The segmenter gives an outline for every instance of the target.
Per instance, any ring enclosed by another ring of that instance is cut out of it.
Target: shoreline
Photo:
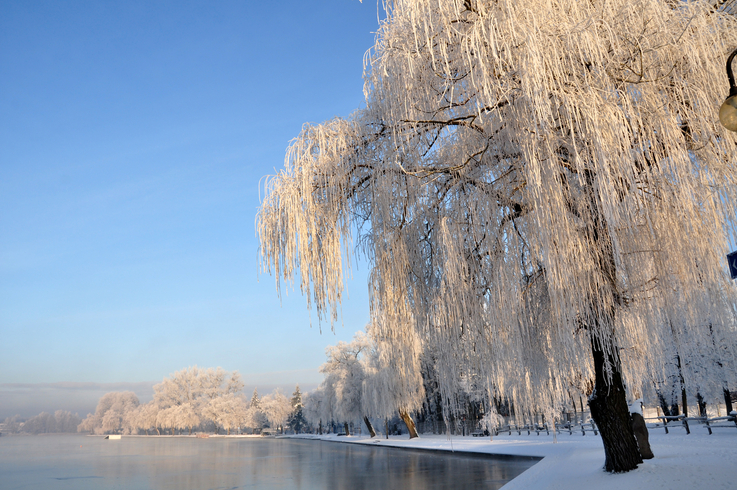
[[[286,435],[279,438],[303,439],[456,454],[470,457],[521,458],[539,459],[534,465],[503,486],[504,490],[534,489],[539,490],[615,490],[633,488],[667,488],[671,490],[698,488],[713,490],[725,490],[737,488],[737,472],[734,468],[737,461],[737,430],[729,428],[710,435],[695,430],[690,435],[675,433],[666,434],[656,430],[650,430],[650,442],[655,454],[654,459],[644,461],[637,469],[627,473],[611,474],[603,471],[604,451],[600,436],[559,434],[555,443],[551,435],[500,435],[491,440],[487,437],[477,438],[466,436],[425,435],[411,440],[405,436],[391,436],[388,440],[380,436],[372,439],[367,436],[303,435]]]
[[[365,436],[343,436],[339,439],[322,436],[312,437],[303,437],[303,435],[283,435],[276,438],[284,439],[315,440],[325,442],[356,444],[365,446],[380,447],[399,449],[421,452],[430,452],[438,454],[450,454],[468,457],[493,458],[499,460],[509,459],[542,461],[544,456],[513,454],[455,449],[451,449],[417,446],[407,446],[396,444],[392,444],[391,438],[389,441],[372,439]],[[356,440],[347,440],[346,437],[357,438]],[[389,442],[382,445],[381,442]]]

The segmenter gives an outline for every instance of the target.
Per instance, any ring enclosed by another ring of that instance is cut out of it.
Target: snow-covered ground
[[[597,490],[633,489],[708,490],[737,489],[737,428],[714,429],[714,435],[709,435],[704,427],[694,427],[690,436],[680,429],[671,429],[670,435],[656,429],[650,430],[650,443],[656,458],[644,462],[638,469],[624,474],[610,474],[603,471],[604,453],[600,436],[560,433],[555,444],[552,435],[499,435],[490,441],[488,437],[483,438],[433,435],[425,435],[409,441],[406,436],[392,436],[388,440],[381,436],[371,439],[366,436],[337,437],[333,435],[317,436],[322,439],[339,442],[410,448],[544,457],[541,461],[504,486],[504,490],[534,489]]]

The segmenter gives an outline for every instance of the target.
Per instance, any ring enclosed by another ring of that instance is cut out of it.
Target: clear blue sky
[[[258,249],[254,227],[261,178],[281,168],[286,147],[304,123],[348,115],[362,104],[363,54],[372,46],[378,23],[376,1],[327,0],[266,2],[244,1],[192,2],[0,1],[0,362],[0,417],[3,413],[2,389],[15,384],[74,382],[105,383],[156,381],[188,365],[239,370],[250,384],[317,382],[325,346],[350,338],[369,320],[365,266],[355,273],[335,336],[325,324],[321,335],[298,289],[279,302],[271,275],[258,275]]]

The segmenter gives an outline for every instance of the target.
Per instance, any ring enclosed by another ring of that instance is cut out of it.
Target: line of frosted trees
[[[242,391],[244,385],[238,372],[228,372],[220,368],[205,369],[193,366],[174,373],[155,386],[153,400],[142,405],[134,392],[113,392],[105,394],[99,401],[95,412],[88,415],[78,427],[78,431],[99,434],[119,433],[132,434],[191,434],[194,430],[220,433],[221,429],[229,434],[233,431],[258,430],[268,427],[283,431],[288,422],[297,433],[303,428],[300,423],[302,409],[301,394],[298,386],[291,400],[277,390],[261,398],[256,390],[249,401]]]
[[[388,432],[388,420],[400,416],[412,438],[418,435],[411,414],[422,406],[424,392],[419,362],[419,351],[409,354],[409,359],[417,363],[412,370],[397,370],[395,359],[388,356],[390,345],[378,335],[377,331],[368,326],[368,333],[357,332],[352,342],[342,342],[326,348],[327,362],[320,368],[325,377],[318,388],[305,396],[305,419],[321,433],[326,424],[342,423],[346,434],[350,434],[350,425],[363,422],[373,438],[376,434],[371,419],[383,421],[385,432]]]
[[[438,433],[447,430],[460,433],[474,429],[477,421],[490,430],[500,421],[494,400],[487,399],[487,391],[473,382],[479,377],[473,373],[460,374],[464,379],[459,390],[443,404],[443,396],[438,389],[437,356],[430,346],[418,339],[411,343],[413,348],[399,352],[389,338],[383,336],[375,324],[368,324],[366,333],[358,331],[351,342],[341,342],[326,349],[327,362],[320,368],[325,377],[318,388],[306,395],[304,412],[307,422],[321,432],[326,425],[342,424],[346,434],[350,434],[350,426],[365,425],[371,437],[377,436],[372,421],[379,421],[385,434],[398,431],[393,421],[400,419],[411,439],[419,435],[413,415],[422,422],[425,430]],[[473,425],[464,423],[466,419],[474,421]],[[456,410],[447,409],[452,402]]]
[[[402,420],[411,439],[422,432],[466,434],[476,430],[485,430],[491,433],[508,420],[521,424],[533,424],[541,420],[564,422],[567,416],[575,417],[588,411],[584,401],[591,393],[594,384],[582,378],[580,385],[566,387],[567,401],[554,413],[539,406],[537,411],[519,410],[511,400],[496,396],[483,382],[479,372],[468,366],[456,373],[458,390],[450,394],[440,390],[438,362],[442,354],[426,342],[416,339],[413,352],[407,352],[404,360],[412,367],[399,372],[391,343],[382,337],[378,329],[369,324],[365,332],[357,332],[351,342],[342,342],[326,348],[327,362],[320,367],[325,378],[318,388],[305,396],[304,413],[307,423],[319,432],[334,430],[336,425],[350,435],[352,427],[364,425],[372,437],[376,437],[375,422],[386,435],[396,432],[395,421]],[[728,391],[722,373],[710,371],[720,350],[736,347],[732,344],[719,346],[709,345],[682,365],[678,351],[673,349],[671,362],[663,367],[663,376],[657,377],[631,396],[643,398],[648,405],[662,409],[664,415],[688,414],[689,405],[696,407],[699,416],[705,416],[708,404],[717,415],[724,405],[727,413],[733,410],[732,400],[737,393]],[[687,383],[683,378],[686,367],[691,372],[701,372],[700,382]],[[716,386],[707,390],[703,383],[707,379]]]
[[[81,420],[79,416],[68,411],[58,410],[52,414],[43,412],[24,421],[17,415],[5,419],[3,423],[3,428],[2,432],[12,434],[35,434],[58,433],[67,433],[76,432]]]

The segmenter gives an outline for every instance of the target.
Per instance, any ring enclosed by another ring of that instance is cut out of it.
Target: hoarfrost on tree
[[[417,340],[438,348],[441,391],[457,392],[458,372],[476,371],[498,395],[512,400],[518,415],[535,411],[554,413],[567,402],[568,391],[596,382],[589,404],[602,432],[608,471],[627,471],[640,463],[627,417],[624,386],[634,390],[663,376],[660,367],[678,345],[686,378],[699,379],[694,365],[722,365],[724,380],[734,386],[735,290],[728,282],[724,255],[736,236],[737,171],[735,137],[719,125],[716,113],[727,91],[723,60],[737,44],[737,21],[704,1],[676,2],[661,0],[556,1],[398,0],[387,4],[388,14],[366,59],[365,84],[366,106],[347,119],[335,119],[319,125],[306,125],[288,150],[285,169],[267,182],[267,193],[257,218],[264,269],[289,282],[295,279],[322,319],[336,320],[352,245],[369,260],[372,317],[397,354]],[[708,345],[715,337],[727,342],[697,363],[691,359],[693,345]]]
[[[280,429],[283,433],[283,429],[288,417],[292,410],[290,399],[288,398],[277,388],[275,391],[261,398],[259,404],[261,410],[271,427],[275,429]]]
[[[137,409],[139,405],[139,400],[133,392],[128,391],[126,392],[113,392],[103,395],[99,400],[94,414],[89,414],[79,425],[77,430],[80,432],[88,432],[96,434],[100,434],[121,433],[126,427],[126,421],[127,415]]]

